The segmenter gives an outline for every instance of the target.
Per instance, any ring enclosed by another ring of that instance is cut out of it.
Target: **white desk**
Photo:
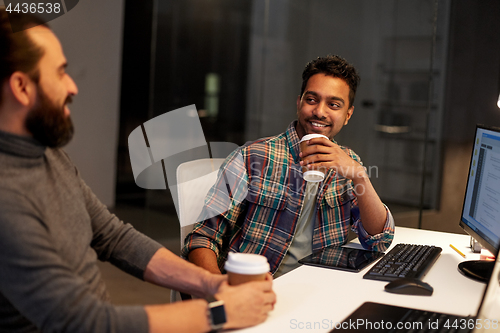
[[[276,279],[272,285],[277,296],[277,304],[267,320],[263,324],[237,332],[328,332],[333,329],[336,322],[340,322],[365,301],[370,301],[463,315],[475,315],[486,285],[463,276],[457,269],[458,263],[465,260],[479,259],[479,255],[472,253],[469,247],[470,236],[398,227],[391,247],[398,243],[438,245],[443,249],[440,256],[423,280],[433,286],[434,292],[432,296],[414,296],[390,294],[383,290],[387,282],[362,279],[370,266],[358,273],[347,272],[310,266],[302,266]],[[468,257],[463,258],[449,246],[450,242]]]

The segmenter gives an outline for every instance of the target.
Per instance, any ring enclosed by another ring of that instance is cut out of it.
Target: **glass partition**
[[[127,9],[125,16],[124,79],[117,192],[117,206],[129,205],[168,217],[168,224],[178,224],[172,196],[167,190],[142,190],[134,186],[127,160],[126,138],[131,129],[156,116],[195,103],[207,142],[229,142],[240,145],[247,141],[281,133],[296,116],[296,101],[300,91],[302,70],[307,62],[319,56],[338,54],[356,66],[361,76],[361,82],[356,97],[354,114],[349,123],[336,138],[339,143],[350,147],[359,154],[367,167],[376,190],[395,215],[427,209],[438,209],[440,201],[443,109],[450,2],[446,0],[405,1],[399,0],[180,0],[160,1],[150,0],[139,14]],[[150,42],[133,38],[133,33],[138,30],[151,37]],[[133,89],[134,78],[138,78],[142,95],[129,94]],[[134,62],[149,73],[130,75],[138,68],[126,66]],[[404,224],[415,227],[419,224],[416,215]],[[144,100],[140,107],[131,102],[135,98]],[[157,237],[152,227],[145,226],[146,232]],[[133,25],[139,19],[141,25]]]

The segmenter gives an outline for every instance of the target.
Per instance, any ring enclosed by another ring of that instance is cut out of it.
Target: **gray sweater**
[[[148,332],[147,314],[142,306],[114,306],[109,303],[107,292],[96,263],[97,259],[109,261],[123,270],[141,279],[148,262],[161,245],[136,231],[131,225],[125,224],[107,210],[80,177],[76,168],[62,150],[45,148],[32,139],[13,135],[0,131],[0,332]]]

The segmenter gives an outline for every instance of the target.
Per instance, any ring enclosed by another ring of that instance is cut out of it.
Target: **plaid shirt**
[[[302,177],[299,154],[299,140],[295,128],[296,122],[292,122],[285,133],[248,143],[232,152],[221,166],[216,183],[207,195],[201,215],[192,232],[186,238],[182,254],[185,258],[191,250],[198,248],[210,248],[217,255],[219,267],[223,268],[229,251],[261,254],[267,257],[273,274],[277,270],[292,242],[298,220],[301,212],[306,184]],[[356,232],[363,247],[371,250],[380,251],[387,249],[392,241],[394,232],[394,220],[387,209],[387,219],[383,232],[372,236],[365,231],[361,223],[359,209],[352,183],[349,179],[338,176],[335,171],[329,170],[317,193],[315,212],[316,216],[313,232],[313,251],[334,245],[346,244],[350,226]],[[351,149],[340,146],[350,157],[361,163],[359,157]]]

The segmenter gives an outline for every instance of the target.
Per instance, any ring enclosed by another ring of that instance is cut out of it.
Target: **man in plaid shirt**
[[[261,254],[267,257],[274,277],[285,273],[297,266],[297,261],[311,253],[328,246],[346,244],[350,227],[356,233],[363,247],[370,250],[383,251],[389,247],[394,235],[394,223],[391,213],[378,197],[358,156],[351,149],[338,145],[334,139],[353,114],[353,103],[359,77],[354,67],[338,56],[327,56],[308,63],[302,75],[303,81],[300,95],[297,99],[297,120],[290,124],[285,133],[245,144],[230,154],[221,167],[216,184],[208,193],[199,221],[186,239],[182,254],[192,262],[214,273],[221,273],[229,251]],[[319,183],[306,182],[303,178],[301,168],[306,165],[310,168],[326,170],[325,179]],[[300,152],[299,141],[305,134],[322,134],[330,138],[314,138],[308,141],[307,148]]]

